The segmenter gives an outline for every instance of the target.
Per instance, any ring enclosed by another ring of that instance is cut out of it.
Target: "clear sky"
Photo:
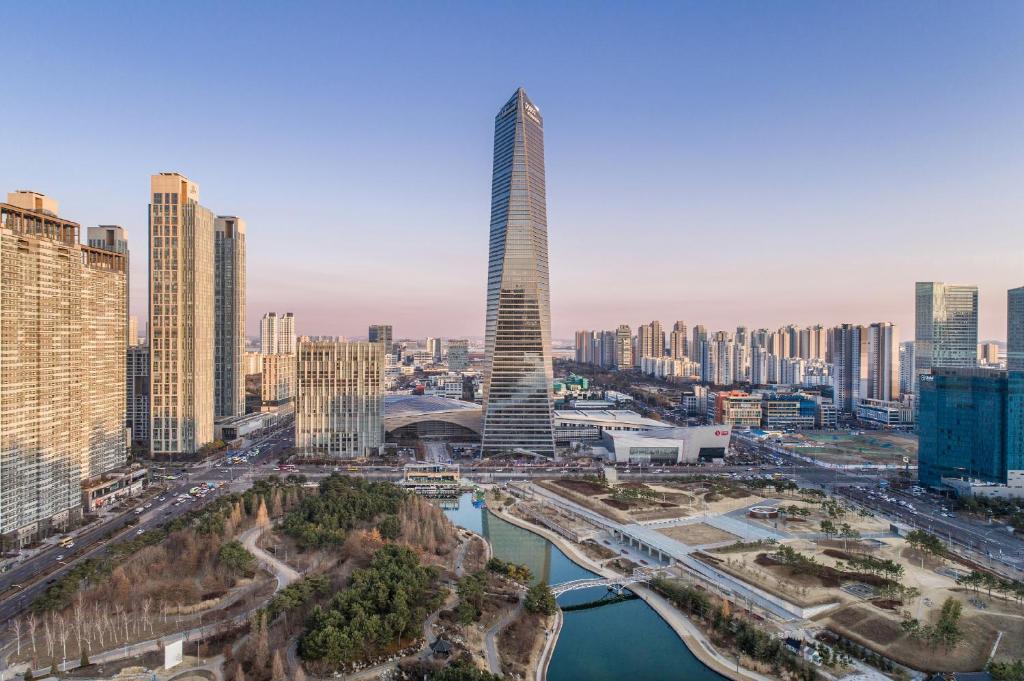
[[[545,115],[553,333],[566,338],[576,329],[681,319],[713,328],[895,320],[911,338],[915,279],[980,285],[982,337],[1005,338],[1005,290],[1024,282],[1024,2],[701,2],[697,3],[540,3],[23,2],[4,5],[1,189],[31,188],[59,199],[62,214],[83,224],[118,223],[128,228],[133,252],[132,311],[145,318],[146,206],[149,174],[175,169],[199,183],[204,206],[248,219],[249,331],[266,310],[295,311],[299,333],[364,335],[370,322],[391,322],[397,336],[483,335],[493,117],[520,84]]]

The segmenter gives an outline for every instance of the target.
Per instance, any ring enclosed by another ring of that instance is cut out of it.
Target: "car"
[[[166,497],[164,496],[162,496],[158,498],[159,503],[160,502],[162,502],[166,500]]]
[[[58,554],[55,559],[57,561],[61,561],[63,560],[65,556],[62,554]]]
[[[144,533],[146,530],[143,528],[138,528],[136,532],[136,535],[140,535]]]

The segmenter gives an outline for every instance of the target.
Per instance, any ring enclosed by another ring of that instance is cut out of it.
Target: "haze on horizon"
[[[59,199],[62,216],[87,224],[121,224],[130,231],[132,313],[144,320],[146,308],[146,204],[150,174],[176,169],[200,184],[201,202],[216,213],[241,215],[248,223],[248,329],[254,334],[264,311],[294,311],[299,333],[364,336],[369,322],[392,323],[396,337],[483,335],[493,128],[496,111],[521,84],[541,110],[545,124],[553,336],[566,339],[576,329],[681,319],[716,329],[820,323],[895,321],[904,340],[913,336],[913,283],[922,279],[980,286],[980,338],[1005,338],[1006,289],[1024,284],[1024,5],[1017,3],[652,3],[641,8],[603,3],[410,5],[225,4],[17,4],[6,6],[5,77],[9,99],[0,116],[6,160],[0,170],[0,192],[31,188]]]

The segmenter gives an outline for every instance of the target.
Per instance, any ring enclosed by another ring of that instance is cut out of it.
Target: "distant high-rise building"
[[[915,300],[915,377],[928,373],[934,368],[972,368],[977,366],[978,320],[978,290],[976,286],[948,285],[942,282],[917,282]]]
[[[766,385],[768,381],[767,371],[768,367],[767,363],[768,355],[767,350],[760,345],[754,345],[751,350],[751,363],[750,380],[753,385]]]
[[[738,382],[749,381],[751,370],[751,336],[746,326],[737,326],[732,348],[734,353],[732,365],[733,377],[734,382]]]
[[[994,342],[987,342],[979,345],[978,355],[979,357],[979,366],[985,366],[991,368],[998,368],[1000,363],[1000,352],[999,345]]]
[[[867,393],[863,397],[874,400],[889,401],[899,400],[899,381],[900,373],[898,332],[894,324],[886,322],[878,322],[870,325],[867,329],[868,342],[867,353]]]
[[[720,331],[711,334],[705,342],[702,363],[702,379],[706,382],[716,385],[730,385],[735,381],[734,370],[734,343],[728,332]]]
[[[915,341],[902,341],[899,347],[899,371],[900,393],[904,395],[913,393],[914,387],[914,359]]]
[[[449,339],[448,344],[447,359],[449,371],[456,373],[465,371],[469,366],[469,344],[467,339]]]
[[[580,330],[575,332],[575,362],[583,364],[589,364],[593,363],[592,350],[593,352],[593,340],[594,332],[586,330]]]
[[[261,321],[261,354],[265,355],[272,354],[296,354],[296,339],[294,315],[290,312],[278,316],[274,311],[264,315]]]
[[[694,325],[692,329],[692,340],[689,347],[690,355],[690,359],[700,362],[702,361],[703,346],[707,338],[707,331],[705,326],[701,325]]]
[[[383,445],[383,407],[384,347],[381,343],[339,341],[335,339],[305,339],[298,345],[295,411],[295,445],[300,455],[315,458],[352,458],[369,456]]]
[[[833,376],[834,400],[837,410],[851,414],[860,400],[867,397],[868,375],[868,333],[866,327],[849,324],[844,324],[832,329],[833,341]]]
[[[243,363],[245,348],[246,296],[246,249],[245,220],[232,216],[218,216],[215,221],[215,413],[218,418],[245,414],[245,377]]]
[[[486,360],[483,384],[483,422],[482,449],[485,455],[512,452],[519,448],[546,456],[554,456],[552,384],[553,378],[550,330],[550,312],[543,126],[539,111],[521,87],[497,114],[495,125],[485,347]]]
[[[151,354],[151,452],[155,455],[193,453],[214,440],[214,319],[215,313],[214,214],[199,204],[199,186],[177,172],[152,175],[149,211],[150,265],[149,345]]]
[[[642,357],[654,357],[659,358],[664,356],[665,336],[660,322],[655,320],[646,325],[640,325],[637,330],[638,357],[633,358],[636,365]]]
[[[809,359],[824,359],[826,352],[826,330],[820,325],[816,325],[807,329],[809,337]]]
[[[690,358],[689,339],[687,325],[681,320],[675,322],[669,339],[670,355],[673,359]]]
[[[278,354],[278,347],[280,327],[279,319],[275,311],[264,314],[261,320],[261,355]]]
[[[1013,371],[1024,371],[1024,286],[1008,290],[1007,339],[1007,369]]]
[[[297,350],[297,339],[294,314],[289,311],[279,317],[279,325],[277,345],[277,350],[278,354],[296,354]]]
[[[393,344],[393,329],[391,324],[375,324],[369,326],[368,335],[369,342],[379,342],[384,344],[386,353],[391,353],[394,351]]]
[[[614,351],[615,357],[615,366],[620,369],[625,369],[633,366],[632,345],[632,335],[630,327],[624,324],[618,327],[615,333]]]
[[[132,443],[149,448],[150,411],[150,370],[149,366],[150,358],[150,352],[148,346],[138,344],[127,348],[126,381],[126,412],[125,427],[130,430]]]
[[[441,338],[431,337],[426,338],[426,345],[427,351],[430,355],[433,363],[440,364],[443,357],[443,346]]]
[[[246,351],[243,356],[243,370],[245,375],[252,375],[262,373],[262,352]]]
[[[297,361],[295,354],[275,354],[262,356],[261,379],[261,402],[265,405],[280,405],[291,401],[295,394],[296,372]]]
[[[130,315],[128,325],[128,345],[131,346],[139,345],[138,318]]]
[[[80,224],[59,217],[57,201],[36,192],[20,191],[8,195],[7,203],[0,203],[0,318],[3,322],[0,346],[0,533],[3,546],[22,546],[53,527],[64,527],[81,514],[81,481],[126,463],[125,415],[125,378],[127,350],[127,252],[80,244]]]

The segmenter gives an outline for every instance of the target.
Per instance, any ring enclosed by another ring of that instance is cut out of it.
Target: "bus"
[[[74,542],[72,537],[65,537],[59,541],[59,546],[63,548],[70,548],[74,546]]]

